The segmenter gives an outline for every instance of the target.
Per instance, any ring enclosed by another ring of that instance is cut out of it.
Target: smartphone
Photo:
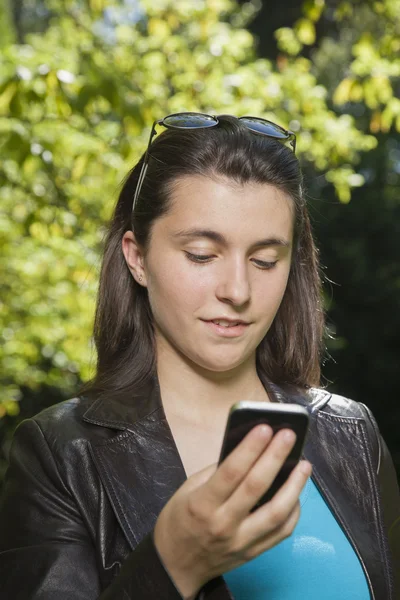
[[[268,490],[253,508],[251,512],[270,500],[287,479],[301,458],[309,424],[309,415],[305,408],[296,404],[284,404],[268,402],[254,402],[242,401],[233,405],[230,411],[226,427],[219,461],[219,465],[254,427],[260,424],[268,424],[272,428],[274,436],[281,429],[292,429],[296,434],[296,441],[288,457]]]

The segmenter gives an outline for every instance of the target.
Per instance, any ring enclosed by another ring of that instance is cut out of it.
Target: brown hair
[[[125,392],[144,382],[155,373],[155,352],[152,316],[146,289],[135,282],[128,269],[122,251],[122,237],[127,230],[133,229],[138,243],[146,250],[150,242],[152,225],[156,219],[168,211],[173,185],[177,178],[187,175],[198,175],[227,178],[240,184],[251,182],[270,184],[282,190],[292,198],[294,206],[294,243],[291,268],[287,286],[282,302],[270,329],[257,349],[257,369],[270,381],[277,384],[290,384],[304,388],[320,383],[320,357],[324,327],[317,253],[313,240],[299,163],[291,150],[276,140],[252,133],[233,116],[219,116],[220,124],[210,129],[184,130],[166,130],[157,137],[151,146],[149,165],[135,210],[132,216],[132,202],[143,158],[134,167],[125,180],[113,215],[105,245],[95,319],[94,336],[98,354],[96,375],[86,388],[99,393],[112,393]]]

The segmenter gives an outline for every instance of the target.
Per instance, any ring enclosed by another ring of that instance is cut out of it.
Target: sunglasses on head
[[[134,211],[148,167],[149,155],[149,151],[153,137],[156,135],[156,125],[162,125],[167,128],[174,129],[197,129],[213,127],[218,125],[219,121],[217,117],[201,113],[191,112],[183,112],[169,115],[159,120],[154,121],[147,149],[144,158],[133,201],[132,212]],[[294,154],[296,149],[296,136],[292,131],[286,130],[278,125],[268,120],[261,118],[249,116],[238,117],[238,119],[247,129],[254,133],[278,140],[284,142],[289,142]]]

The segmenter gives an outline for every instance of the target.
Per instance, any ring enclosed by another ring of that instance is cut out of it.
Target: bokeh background
[[[329,327],[328,350],[323,369],[325,386],[371,406],[400,473],[400,411],[398,385],[400,353],[400,0],[279,0],[242,2],[231,0],[0,0],[0,485],[4,475],[12,432],[20,420],[77,393],[80,384],[92,376],[95,360],[91,331],[103,236],[123,177],[146,147],[152,120],[176,111],[261,115],[297,132],[298,152],[304,171],[313,223],[326,279],[325,298]]]

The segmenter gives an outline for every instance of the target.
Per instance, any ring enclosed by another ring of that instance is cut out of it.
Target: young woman
[[[181,113],[156,122],[166,128],[156,139],[154,125],[147,152],[126,180],[113,216],[105,249],[95,325],[98,360],[96,376],[82,396],[55,406],[24,422],[16,430],[0,516],[0,597],[21,600],[174,600],[194,598],[205,600],[336,600],[399,599],[400,529],[399,491],[391,459],[368,407],[319,389],[319,363],[323,324],[318,267],[295,149],[295,135],[263,119]],[[311,422],[303,459],[271,500],[256,510],[251,510],[271,484],[294,443],[294,433],[286,429],[273,436],[269,426],[257,426],[221,464],[217,464],[229,408],[239,400],[297,403],[307,408]]]

